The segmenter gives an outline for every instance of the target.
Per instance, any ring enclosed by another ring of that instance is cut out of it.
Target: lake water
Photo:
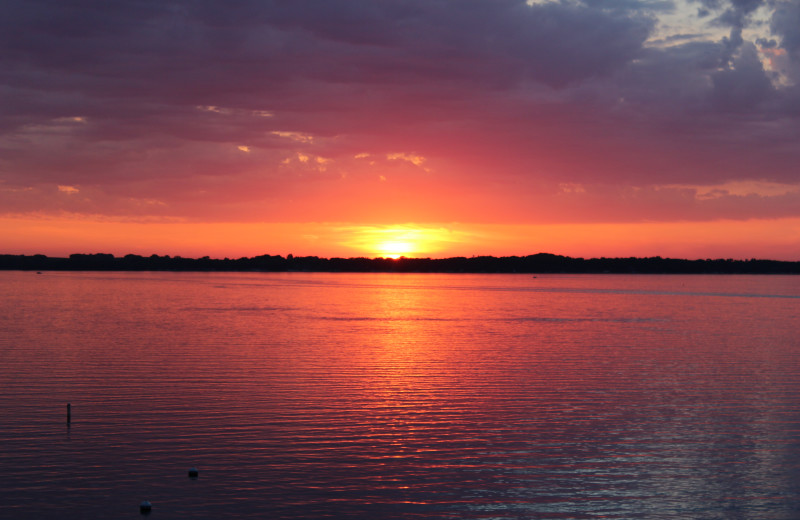
[[[140,518],[139,503],[147,499],[154,505],[150,518],[354,518],[578,519],[599,518],[800,519],[800,276],[707,276],[348,274],[0,272],[0,518]],[[72,404],[72,424],[66,424],[66,403]],[[199,469],[199,479],[187,478],[190,466]]]

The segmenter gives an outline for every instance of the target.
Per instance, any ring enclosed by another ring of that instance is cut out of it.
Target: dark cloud
[[[19,98],[11,118],[3,121],[6,128],[30,122],[80,114],[106,119],[115,118],[124,126],[178,111],[180,107],[208,105],[276,111],[281,114],[318,113],[318,109],[347,111],[364,99],[363,92],[370,89],[370,99],[378,106],[421,91],[432,99],[411,99],[420,102],[452,97],[454,90],[467,97],[476,91],[504,89],[527,80],[558,88],[613,72],[637,55],[652,25],[651,19],[577,6],[554,4],[528,6],[517,0],[456,2],[451,1],[347,2],[297,0],[292,2],[196,2],[184,3],[140,2],[31,2],[23,5],[12,1],[12,16],[3,18],[0,41],[5,51],[0,58],[0,81]]]
[[[172,81],[205,80],[193,90],[212,92],[246,78],[261,86],[270,86],[301,77],[338,81],[419,80],[458,77],[484,82],[488,73],[530,78],[548,84],[561,85],[611,71],[634,56],[649,32],[651,21],[578,6],[554,4],[528,6],[517,0],[464,2],[421,0],[398,2],[296,0],[292,2],[187,3],[185,9],[158,2],[116,3],[111,4],[38,2],[19,15],[24,21],[6,19],[3,43],[6,64],[16,69],[12,78],[19,82],[42,80],[42,76],[19,77],[24,73],[59,72],[60,86],[65,81],[79,89],[89,77],[97,84],[101,81],[113,92],[131,93],[136,86],[156,77]],[[501,59],[501,63],[491,68],[491,59]],[[230,84],[214,75],[232,77]],[[35,70],[18,70],[24,66],[34,66]]]
[[[713,23],[721,26],[730,28],[730,35],[722,41],[726,51],[722,58],[721,64],[725,66],[729,65],[737,51],[744,41],[742,35],[743,30],[749,23],[751,15],[759,8],[767,4],[766,0],[694,0],[702,6],[697,14],[701,17],[707,16],[714,10],[717,14],[713,19]]]
[[[313,126],[331,112],[350,113],[351,126],[366,111],[428,105],[413,114],[417,117],[457,96],[465,100],[529,81],[558,88],[614,72],[638,54],[653,22],[644,16],[569,5],[552,4],[529,6],[518,0],[457,2],[422,0],[390,2],[344,2],[299,0],[291,2],[192,2],[186,3],[140,2],[7,2],[11,15],[0,21],[0,42],[5,52],[0,57],[0,82],[15,100],[2,122],[6,130],[63,117],[84,116],[104,123],[104,135],[126,137],[132,133],[179,130],[174,118],[197,119],[210,115],[191,111],[197,105],[276,112],[278,118],[257,120],[263,128],[302,125],[309,131],[327,131]],[[199,122],[187,130],[195,134],[210,126]]]
[[[733,64],[733,68],[719,71],[712,74],[713,89],[712,94],[714,104],[725,111],[745,111],[752,110],[765,101],[775,92],[772,83],[766,74],[758,57],[754,44],[748,43],[743,47],[742,51]]]
[[[796,57],[800,54],[800,3],[793,1],[778,1],[771,20],[771,29],[773,33],[781,37],[781,47],[785,49]]]
[[[756,44],[762,48],[767,49],[773,49],[778,47],[777,41],[773,39],[760,38],[756,39]]]
[[[275,216],[307,193],[337,192],[354,198],[357,190],[339,185],[368,178],[367,168],[352,157],[365,152],[379,158],[398,151],[425,155],[439,180],[479,194],[494,182],[511,187],[532,178],[544,182],[596,182],[642,186],[693,182],[710,184],[753,176],[797,183],[799,92],[764,69],[756,47],[741,36],[753,13],[766,2],[751,0],[701,0],[698,5],[731,31],[726,40],[710,41],[684,35],[666,39],[667,47],[647,45],[660,14],[675,9],[669,1],[593,0],[528,4],[521,0],[318,0],[217,2],[0,0],[4,15],[0,21],[0,190],[18,209],[36,209],[36,202],[70,211],[177,212],[206,211],[222,198],[226,212],[238,201],[249,210],[260,200],[269,200],[259,215]],[[775,40],[758,40],[762,49],[785,51],[796,69],[800,47],[800,8],[796,2],[776,2],[771,27]],[[433,176],[417,166],[401,171],[389,162],[380,166],[412,184],[408,204]],[[75,186],[78,192],[56,190],[57,185]],[[616,201],[621,192],[612,190],[603,194]]]

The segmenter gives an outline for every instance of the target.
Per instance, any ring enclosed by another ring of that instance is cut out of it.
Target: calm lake
[[[152,502],[150,518],[557,519],[800,519],[800,276],[467,275],[411,274],[0,272],[0,518],[140,518],[139,503]],[[192,466],[200,470],[197,480],[186,476]],[[71,403],[71,425],[66,422],[66,403]]]

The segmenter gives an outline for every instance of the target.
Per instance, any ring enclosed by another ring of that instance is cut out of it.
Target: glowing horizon
[[[270,3],[246,0],[236,4],[177,2],[172,10],[155,1],[109,4],[103,9],[46,0],[18,5],[4,21],[9,27],[0,82],[7,108],[0,116],[0,253],[55,254],[96,251],[145,254],[244,256],[269,253],[368,257],[559,254],[574,256],[656,256],[800,259],[800,43],[800,2],[666,0],[604,3],[581,0],[513,0],[489,2],[406,0],[402,10],[380,1],[365,9],[349,1]]]
[[[522,225],[452,223],[435,225],[373,226],[357,226],[338,223],[244,223],[148,222],[115,221],[80,218],[39,218],[0,220],[0,237],[5,245],[3,254],[44,254],[48,256],[67,256],[73,253],[110,253],[120,257],[128,254],[228,258],[250,257],[259,255],[390,258],[406,257],[445,258],[460,256],[525,256],[542,252],[574,257],[641,257],[765,259],[799,261],[796,245],[800,238],[800,219],[707,222],[700,226],[690,222],[642,223],[583,223],[540,225]]]

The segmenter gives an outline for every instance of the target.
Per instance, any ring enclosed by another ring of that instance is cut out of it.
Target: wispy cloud
[[[43,1],[15,3],[0,20],[0,82],[4,107],[0,114],[0,211],[13,214],[59,212],[204,219],[281,220],[289,214],[305,220],[394,222],[453,221],[523,223],[604,220],[618,222],[800,217],[796,186],[800,181],[800,2],[784,0],[512,0],[478,2],[410,0],[401,3],[348,0],[273,2],[111,2],[98,9],[90,3]],[[161,204],[132,204],[133,199]]]

